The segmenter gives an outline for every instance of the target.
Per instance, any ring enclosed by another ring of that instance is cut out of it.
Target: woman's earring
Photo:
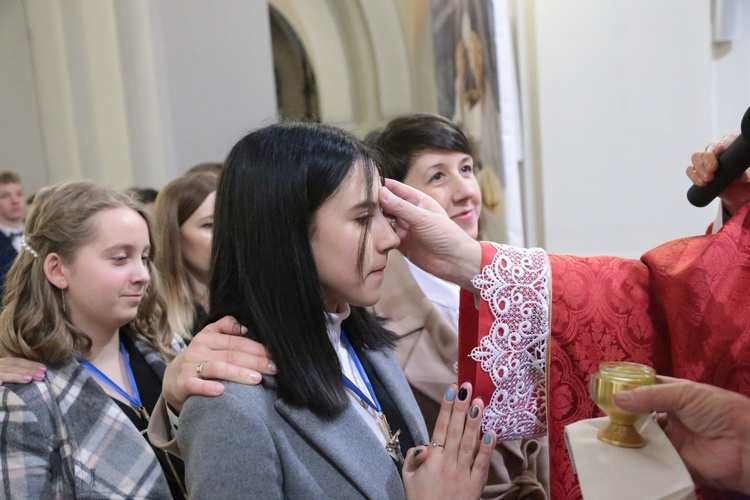
[[[66,313],[66,305],[65,298],[64,289],[61,289],[62,308],[64,313]],[[61,282],[61,285],[64,285],[64,282]]]

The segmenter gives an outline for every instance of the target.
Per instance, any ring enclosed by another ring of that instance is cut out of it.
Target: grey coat
[[[48,370],[44,380],[28,384],[3,384],[0,389],[0,497],[13,499],[42,498],[66,499],[75,498],[145,498],[164,499],[172,497],[153,450],[122,410],[75,359]],[[136,340],[135,344],[161,379],[166,365],[162,359],[142,342]]]
[[[188,491],[192,499],[213,498],[384,498],[405,498],[404,488],[397,469],[384,448],[354,408],[349,407],[340,416],[330,420],[324,420],[307,409],[290,406],[279,398],[274,377],[265,377],[260,387],[226,383],[225,393],[217,398],[194,396],[189,398],[182,409],[177,439],[185,460]],[[408,384],[391,352],[366,351],[364,355],[370,362],[378,378],[400,411],[416,444],[427,443],[427,430]]]

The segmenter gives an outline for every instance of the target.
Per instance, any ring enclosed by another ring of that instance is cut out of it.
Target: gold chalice
[[[597,439],[616,446],[638,448],[646,445],[646,439],[641,436],[633,425],[642,415],[621,410],[613,401],[613,396],[616,392],[656,383],[656,374],[654,369],[648,366],[629,362],[605,362],[600,364],[598,372],[592,374],[590,388],[591,396],[596,405],[607,414],[610,419],[608,426],[598,432]]]

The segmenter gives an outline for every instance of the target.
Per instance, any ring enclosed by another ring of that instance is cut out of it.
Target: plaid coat
[[[49,368],[44,380],[27,384],[9,384],[0,386],[0,470],[1,477],[0,497],[12,499],[41,498],[171,498],[169,489],[157,459],[148,443],[128,418],[81,365],[74,359],[54,368]],[[137,339],[136,345],[161,380],[166,365],[159,355]]]

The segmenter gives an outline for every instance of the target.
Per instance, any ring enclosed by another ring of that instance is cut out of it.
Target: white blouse
[[[459,318],[460,286],[441,279],[421,269],[406,259],[406,261],[415,280],[427,298],[438,308],[448,321],[450,325],[454,327],[454,332],[458,333]]]

